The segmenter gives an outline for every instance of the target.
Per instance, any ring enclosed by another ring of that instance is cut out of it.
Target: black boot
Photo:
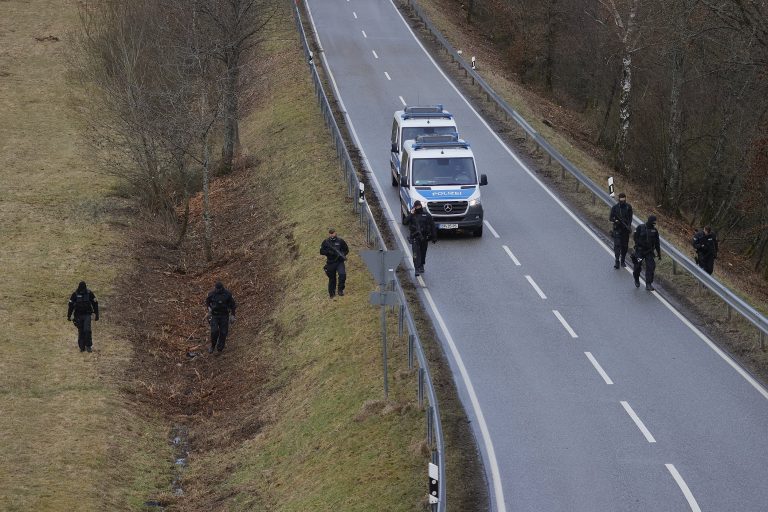
[[[655,289],[652,285],[651,283],[646,283],[646,290],[649,291],[655,291]]]

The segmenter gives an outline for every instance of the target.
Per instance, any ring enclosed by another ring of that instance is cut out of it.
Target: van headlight
[[[477,198],[469,201],[469,207],[472,207],[480,205],[481,203],[479,198]]]

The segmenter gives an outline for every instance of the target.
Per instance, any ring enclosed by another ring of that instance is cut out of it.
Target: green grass
[[[273,42],[261,51],[265,61],[259,75],[274,77],[258,94],[262,102],[241,126],[242,144],[259,159],[260,165],[251,172],[254,194],[246,200],[255,204],[268,200],[276,203],[280,218],[298,249],[298,258],[291,263],[286,245],[277,242],[275,249],[288,263],[282,267],[279,278],[281,299],[272,327],[259,341],[261,352],[275,367],[268,386],[275,391],[262,406],[269,421],[260,434],[232,451],[207,453],[193,463],[189,478],[200,481],[212,472],[226,475],[218,485],[216,503],[226,510],[333,511],[379,510],[396,511],[417,510],[426,493],[424,478],[427,461],[418,448],[425,434],[424,415],[416,406],[416,382],[413,373],[405,372],[405,339],[396,339],[396,321],[390,316],[390,403],[378,403],[383,397],[382,369],[378,310],[367,303],[367,293],[376,287],[356,252],[365,248],[365,236],[351,210],[351,203],[344,199],[336,157],[313,95],[307,69],[287,10]],[[329,301],[319,248],[329,226],[334,226],[349,244],[353,255],[348,264],[347,296]],[[371,414],[360,414],[366,408],[372,409]]]
[[[157,472],[144,455],[164,452],[163,434],[149,421],[126,412],[117,391],[121,377],[121,364],[129,358],[130,348],[108,324],[111,283],[126,260],[119,255],[121,240],[102,218],[95,218],[93,212],[104,208],[111,185],[83,145],[82,126],[74,112],[71,87],[66,80],[65,56],[70,40],[68,35],[78,21],[74,1],[28,1],[4,1],[0,18],[0,192],[0,239],[4,241],[0,257],[4,281],[0,297],[1,346],[0,376],[0,510],[103,510],[103,502],[123,503],[135,499],[156,485]],[[66,299],[80,279],[86,279],[102,301],[105,322],[96,325],[95,344],[97,352],[86,357],[77,351],[74,327],[66,321]],[[59,42],[37,42],[34,37],[58,36]]]

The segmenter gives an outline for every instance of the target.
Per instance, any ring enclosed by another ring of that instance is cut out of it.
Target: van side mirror
[[[408,187],[408,181],[406,177],[404,176],[403,175],[400,179],[400,186],[403,187]]]
[[[480,179],[480,186],[484,186],[488,184],[487,174],[481,174]]]
[[[391,152],[395,153],[399,153],[399,148],[397,143],[392,143],[391,146]]]

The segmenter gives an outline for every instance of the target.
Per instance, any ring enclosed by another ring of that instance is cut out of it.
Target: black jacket
[[[632,226],[633,212],[632,206],[628,203],[618,203],[613,205],[610,211],[609,221],[613,224],[613,232],[616,233],[629,233],[632,231],[631,226]]]
[[[654,251],[660,256],[660,237],[655,225],[650,225],[646,224],[640,224],[636,229],[633,236],[636,251],[640,257],[652,256]]]
[[[231,293],[226,288],[222,287],[223,288],[215,288],[209,292],[205,302],[206,305],[210,314],[214,316],[223,316],[231,314],[235,315],[237,305]]]
[[[346,260],[349,250],[347,243],[339,237],[335,237],[333,238],[329,237],[322,242],[320,249],[320,254],[326,256],[328,265],[329,264],[335,263]]]
[[[437,230],[436,225],[431,215],[422,208],[421,210],[414,213],[410,213],[405,220],[405,224],[409,226],[410,238],[413,240],[437,240]]]
[[[94,294],[88,288],[82,289],[77,289],[71,296],[68,303],[68,310],[67,317],[70,318],[73,312],[77,315],[89,315],[94,313],[98,319],[99,313],[98,303]]]
[[[719,247],[719,245],[715,232],[711,232],[708,236],[702,229],[694,237],[695,242],[694,245],[695,249],[700,256],[706,258],[712,257],[716,259]]]

